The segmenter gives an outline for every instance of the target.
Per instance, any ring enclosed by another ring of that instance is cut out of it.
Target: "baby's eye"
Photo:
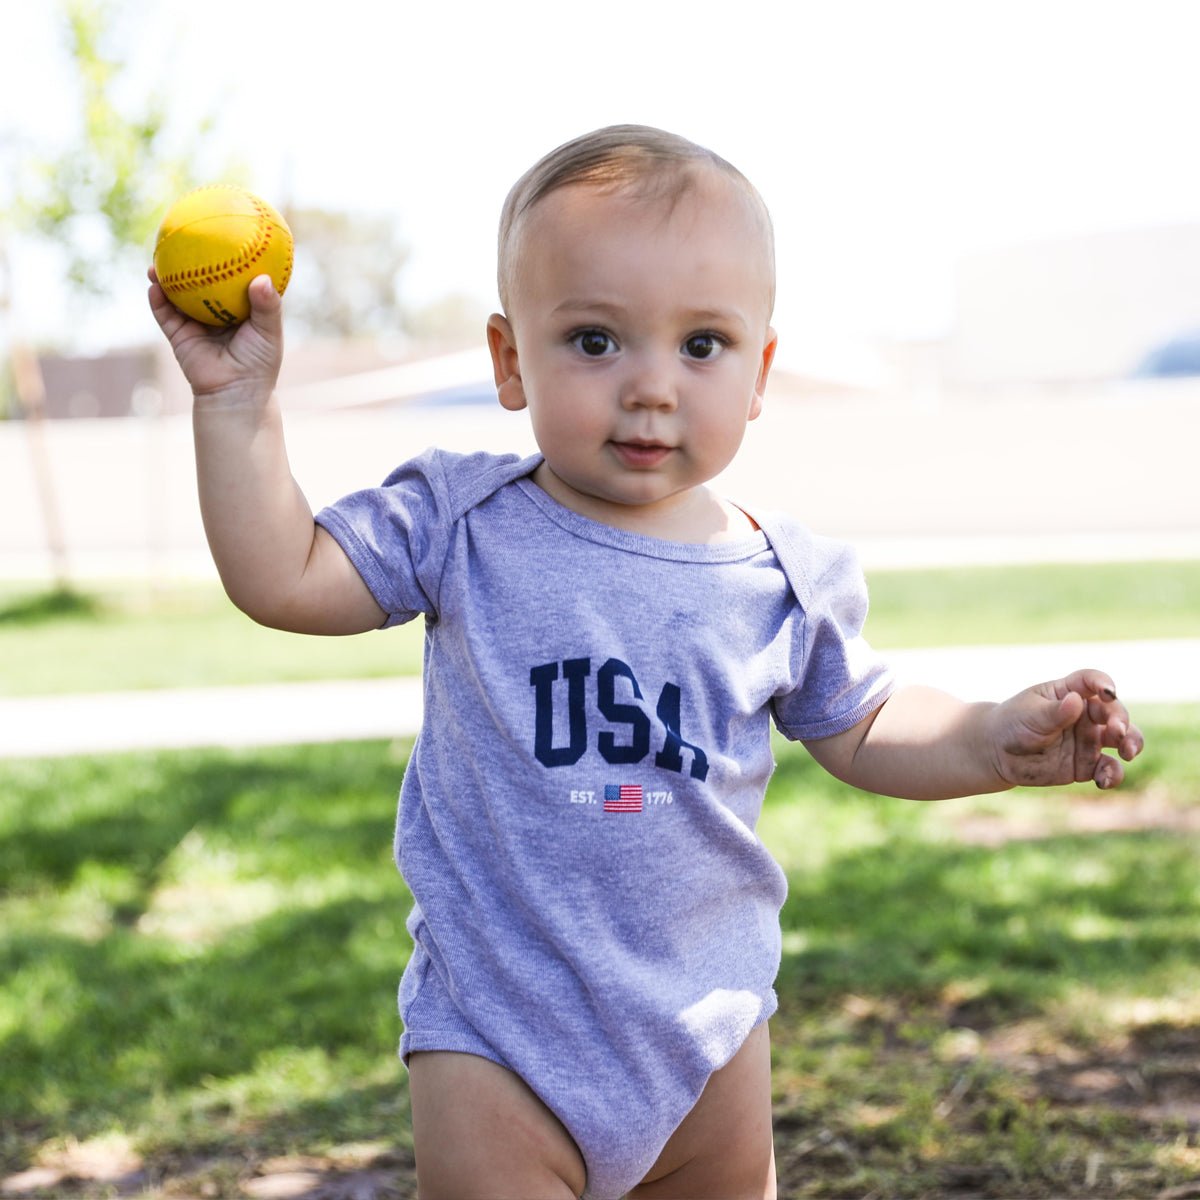
[[[683,345],[684,352],[688,357],[701,360],[715,358],[724,348],[724,344],[717,335],[709,333],[701,333],[692,335],[686,339]]]
[[[616,348],[615,343],[609,334],[599,329],[584,329],[572,335],[571,340],[576,347],[584,354],[591,357],[600,357],[610,353]]]

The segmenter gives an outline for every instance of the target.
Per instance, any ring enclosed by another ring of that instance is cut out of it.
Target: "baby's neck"
[[[621,505],[580,494],[564,486],[543,462],[532,476],[533,481],[563,506],[593,521],[636,534],[686,544],[713,544],[743,539],[759,528],[757,523],[743,510],[701,485],[652,504],[640,505]]]

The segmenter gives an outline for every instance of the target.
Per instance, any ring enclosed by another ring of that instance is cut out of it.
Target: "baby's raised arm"
[[[836,777],[868,791],[917,799],[937,799],[999,791],[1015,786],[1052,786],[1092,780],[1100,788],[1116,787],[1124,780],[1124,764],[1141,752],[1145,741],[1117,696],[1112,679],[1097,670],[1081,670],[1061,679],[1034,686],[1001,703],[967,703],[926,687],[902,687],[863,722],[833,737],[805,742],[812,755]],[[1115,750],[1119,758],[1103,751]]]
[[[311,509],[289,469],[281,416],[274,392],[282,357],[282,303],[267,275],[250,284],[251,318],[232,330],[214,330],[188,318],[170,303],[151,270],[149,299],[152,312],[170,343],[194,394],[193,419],[201,513],[209,545],[225,589],[236,605],[261,624],[297,632],[341,635],[379,627],[386,617],[339,545],[314,522]]]

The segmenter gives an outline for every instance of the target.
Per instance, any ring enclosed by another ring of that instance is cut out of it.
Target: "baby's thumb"
[[[1076,723],[1087,705],[1084,699],[1073,691],[1060,696],[1051,685],[1039,685],[1018,694],[1007,705],[1012,722],[1011,729],[1020,744],[1040,744],[1055,740],[1066,730]]]
[[[249,285],[248,294],[251,311],[249,322],[264,336],[276,341],[279,337],[282,329],[282,301],[269,275],[263,274],[253,279]]]
[[[1086,707],[1086,700],[1076,692],[1069,692],[1061,698],[1048,697],[1040,707],[1034,717],[1034,723],[1040,732],[1048,734],[1063,731],[1074,725],[1082,715]]]

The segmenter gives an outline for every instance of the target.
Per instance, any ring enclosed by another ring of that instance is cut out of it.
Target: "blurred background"
[[[180,190],[215,179],[242,182],[281,208],[297,233],[297,264],[287,298],[289,353],[281,384],[296,470],[315,505],[383,476],[397,460],[433,441],[529,449],[526,424],[495,406],[481,331],[494,299],[496,216],[510,183],[543,152],[582,131],[619,120],[661,125],[715,148],[758,184],[778,225],[780,351],[768,408],[726,486],[747,499],[790,507],[822,531],[854,536],[878,562],[935,553],[923,538],[993,558],[1019,538],[1026,554],[1195,554],[1200,502],[1191,474],[1200,403],[1200,182],[1191,143],[1200,86],[1193,64],[1197,10],[1181,0],[1133,4],[943,2],[810,4],[614,3],[578,14],[549,3],[439,7],[350,0],[313,18],[278,0],[196,5],[127,0],[0,4],[0,572],[25,579],[58,574],[201,573],[208,569],[192,491],[186,390],[145,308],[145,274],[158,221]]]

